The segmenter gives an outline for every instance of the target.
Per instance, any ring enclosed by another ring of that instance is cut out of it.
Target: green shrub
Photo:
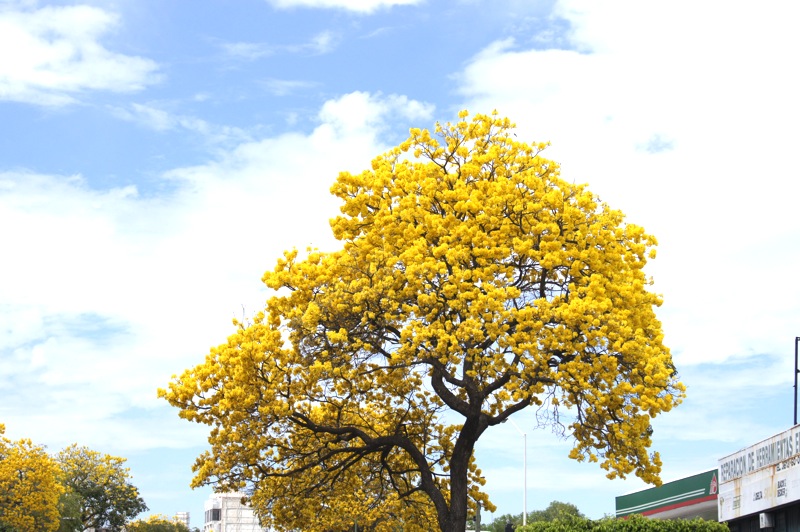
[[[547,522],[534,522],[522,527],[517,527],[515,532],[668,532],[729,532],[727,525],[714,521],[707,521],[702,519],[684,520],[671,520],[649,519],[640,515],[633,515],[625,519],[605,518],[598,520],[572,516]]]

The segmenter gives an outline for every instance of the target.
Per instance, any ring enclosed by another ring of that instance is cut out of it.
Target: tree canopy
[[[18,532],[53,532],[59,529],[59,499],[64,490],[58,481],[58,466],[41,445],[36,445],[26,439],[12,441],[2,436],[5,430],[4,426],[0,423],[0,530],[12,530]]]
[[[526,521],[528,523],[543,522],[549,522],[559,520],[563,521],[575,518],[586,520],[585,516],[574,504],[560,501],[554,500],[545,509],[528,512]],[[491,524],[487,525],[485,528],[493,532],[504,532],[507,523],[511,523],[514,527],[518,527],[522,526],[523,520],[523,513],[515,514],[505,514],[494,517]]]
[[[120,531],[126,522],[148,508],[139,495],[138,490],[131,482],[129,470],[124,465],[126,459],[101,453],[74,443],[60,452],[56,458],[60,468],[60,478],[70,497],[70,505],[78,507],[76,513],[82,530],[88,528],[108,528]]]
[[[0,531],[29,532],[76,532],[91,528],[123,529],[127,521],[148,508],[131,482],[128,469],[123,467],[125,459],[106,455],[74,444],[51,457],[42,446],[25,439],[14,442],[2,436],[6,428],[0,423]]]
[[[177,377],[161,393],[186,419],[211,425],[210,450],[197,458],[194,484],[217,483],[223,488],[252,490],[251,502],[268,526],[290,529],[273,510],[289,504],[311,519],[328,505],[348,506],[340,515],[363,516],[391,493],[393,504],[410,515],[432,516],[441,531],[463,531],[471,504],[493,510],[472,452],[481,434],[529,406],[535,407],[541,420],[561,430],[575,441],[569,457],[599,463],[610,478],[635,474],[649,482],[659,482],[660,458],[651,452],[651,418],[676,406],[684,395],[654,310],[662,302],[642,269],[654,254],[655,238],[603,203],[585,187],[560,179],[558,165],[540,155],[546,145],[518,142],[509,119],[463,112],[456,123],[436,126],[434,132],[412,128],[409,139],[372,161],[372,168],[359,174],[341,173],[331,190],[342,202],[341,215],[331,221],[332,231],[343,247],[330,253],[289,251],[262,279],[275,293],[251,322],[240,322],[226,343],[212,349],[205,362]],[[303,530],[324,530],[326,525],[309,520]]]
[[[577,517],[581,518],[585,517],[575,504],[558,501],[553,501],[543,510],[539,510],[528,513],[527,522],[554,521],[560,519],[566,519],[572,517]]]
[[[191,532],[189,528],[183,523],[176,519],[167,517],[162,515],[152,515],[144,519],[138,519],[127,524],[125,528],[126,532]]]

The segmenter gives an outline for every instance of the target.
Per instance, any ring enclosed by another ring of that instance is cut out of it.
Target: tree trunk
[[[450,462],[450,502],[448,511],[444,515],[439,512],[439,524],[441,532],[464,532],[466,529],[468,505],[468,476],[470,459],[474,450],[474,446],[480,435],[486,428],[485,421],[481,422],[481,415],[467,418],[456,442]]]

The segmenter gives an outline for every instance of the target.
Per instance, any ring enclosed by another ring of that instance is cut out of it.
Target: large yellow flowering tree
[[[408,140],[373,161],[371,170],[356,175],[341,173],[331,191],[342,200],[341,215],[330,223],[343,249],[330,253],[290,251],[262,279],[275,293],[251,323],[241,323],[227,342],[211,350],[204,363],[174,379],[162,394],[186,419],[211,425],[210,451],[197,458],[195,483],[252,489],[252,502],[268,524],[284,529],[343,530],[355,525],[380,530],[381,522],[373,512],[403,514],[404,523],[424,528],[427,515],[445,532],[463,531],[471,504],[493,508],[481,486],[481,475],[473,460],[473,448],[483,432],[529,406],[573,437],[572,459],[597,461],[611,478],[632,473],[657,484],[660,465],[657,453],[649,454],[652,418],[678,404],[684,395],[653,309],[661,303],[642,267],[654,253],[655,239],[597,199],[585,186],[561,181],[557,164],[540,156],[544,146],[519,143],[507,118],[461,113],[458,123],[438,125],[434,131],[413,129]],[[340,519],[339,528],[315,520],[333,507]],[[287,525],[289,507],[295,520]]]
[[[12,441],[2,436],[6,428],[0,423],[0,525],[5,525],[19,532],[54,532],[60,528],[60,516],[58,506],[59,498],[65,491],[58,481],[58,466],[42,446],[35,445],[29,440]]]

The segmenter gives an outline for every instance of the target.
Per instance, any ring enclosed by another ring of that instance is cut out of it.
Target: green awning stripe
[[[677,495],[627,508],[617,510],[617,514],[631,513],[649,509],[687,499],[689,499],[705,495],[706,491],[705,489],[699,489]]]

